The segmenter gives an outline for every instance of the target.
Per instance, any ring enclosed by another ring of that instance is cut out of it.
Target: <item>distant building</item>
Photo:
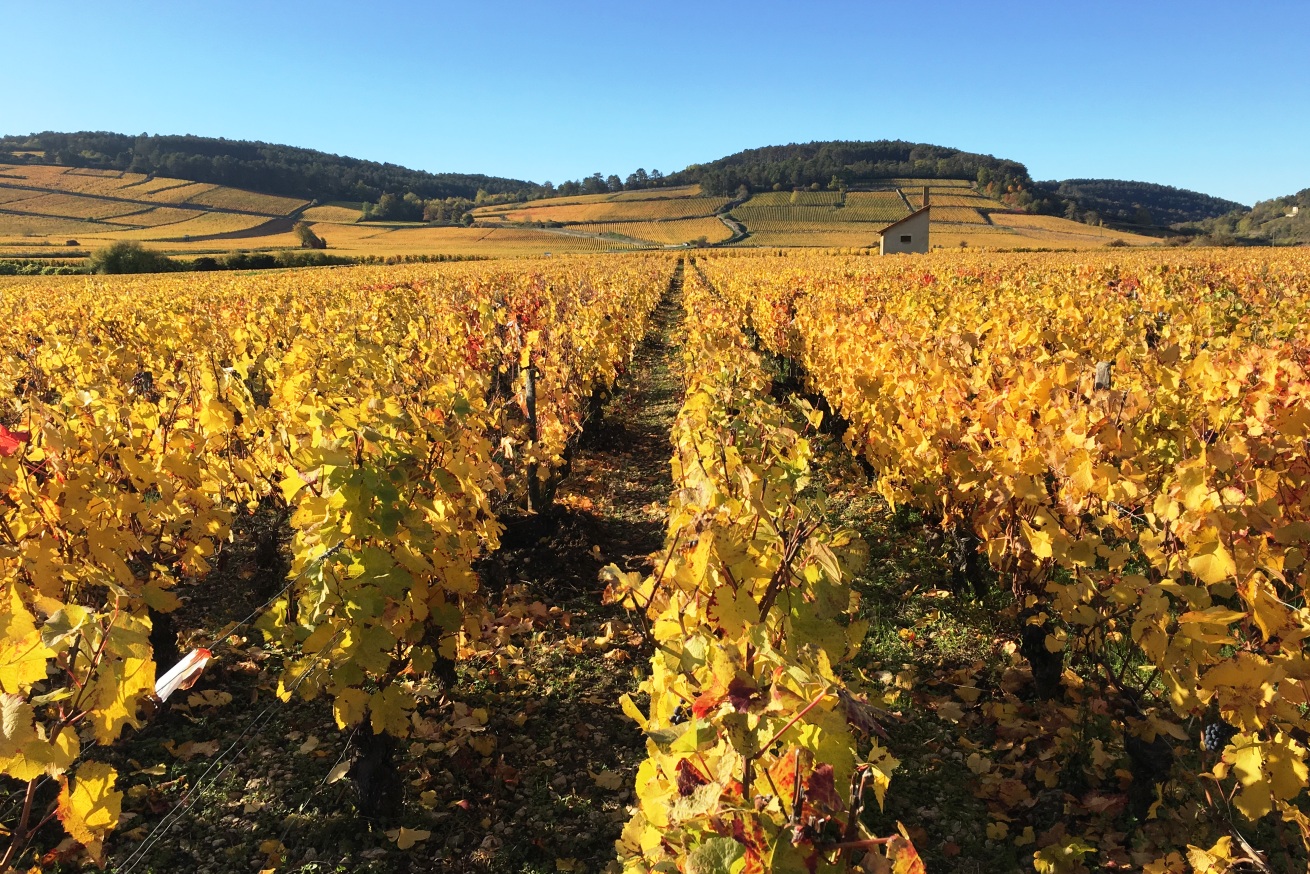
[[[930,205],[925,206],[906,217],[888,226],[881,231],[879,245],[880,255],[903,253],[927,253],[929,249]]]
[[[1290,210],[1285,217],[1294,217],[1298,215],[1299,211],[1299,206],[1292,206]]]

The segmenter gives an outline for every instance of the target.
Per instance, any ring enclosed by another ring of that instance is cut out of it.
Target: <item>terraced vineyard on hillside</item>
[[[897,179],[860,191],[771,191],[740,199],[703,195],[698,185],[655,188],[484,206],[473,210],[474,228],[394,222],[360,222],[360,209],[351,203],[320,204],[178,179],[56,166],[0,164],[0,258],[79,258],[116,240],[132,240],[177,256],[297,249],[301,244],[293,223],[304,220],[328,244],[328,254],[351,257],[462,256],[508,257],[702,245],[768,246],[876,249],[879,230],[922,205],[923,180]],[[964,180],[932,180],[932,245],[945,248],[1084,248],[1104,245],[1113,240],[1140,246],[1156,241],[1054,218],[1017,215],[978,193]]]

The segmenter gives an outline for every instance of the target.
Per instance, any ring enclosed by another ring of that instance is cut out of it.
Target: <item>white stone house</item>
[[[930,206],[926,206],[881,230],[879,245],[880,255],[903,253],[929,253]]]

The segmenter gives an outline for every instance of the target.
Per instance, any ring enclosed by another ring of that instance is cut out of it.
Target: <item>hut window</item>
[[[912,242],[912,238],[911,235],[900,235],[900,242],[903,244],[907,244]]]

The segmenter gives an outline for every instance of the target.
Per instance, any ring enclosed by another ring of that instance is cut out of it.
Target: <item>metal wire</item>
[[[212,761],[193,786],[151,831],[137,848],[122,864],[120,871],[124,874],[131,874],[145,859],[146,855],[186,813],[190,811],[201,797],[230,770],[236,759],[228,759],[240,743],[240,753],[244,753],[254,741],[257,735],[252,735],[243,745],[241,740],[263,723],[279,706],[284,706],[284,702],[278,701],[267,706],[246,726],[228,748]],[[319,673],[326,668],[326,664],[320,664],[303,672],[289,691],[293,693],[311,676]],[[330,647],[345,632],[343,627],[328,641],[324,648]],[[210,775],[221,763],[222,767],[211,779]]]

